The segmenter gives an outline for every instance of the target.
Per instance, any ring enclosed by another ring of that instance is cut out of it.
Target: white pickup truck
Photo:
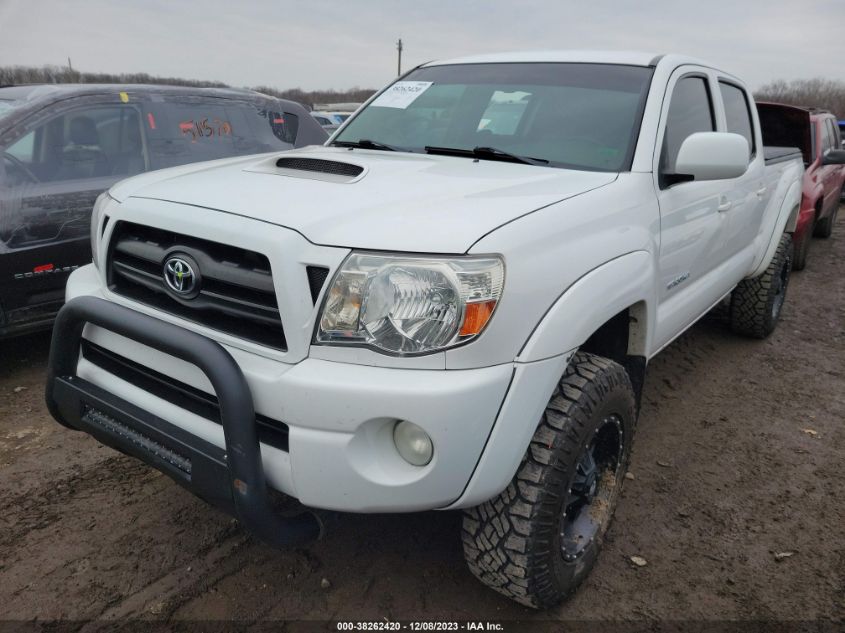
[[[700,61],[673,55],[567,51],[484,56],[424,64],[372,97],[324,146],[182,166],[126,179],[99,198],[90,227],[94,262],[72,273],[52,344],[46,401],[58,422],[152,464],[195,493],[236,516],[257,536],[280,547],[320,536],[326,510],[358,513],[462,509],[464,546],[469,568],[483,583],[524,604],[547,608],[573,590],[594,564],[624,481],[648,360],[729,295],[731,327],[738,333],[763,338],[775,328],[786,293],[803,166],[798,150],[763,147],[755,105],[742,80]]]

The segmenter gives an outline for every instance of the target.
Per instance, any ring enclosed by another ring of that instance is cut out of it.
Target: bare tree
[[[0,66],[0,86],[27,84],[60,83],[98,83],[121,84],[159,84],[195,87],[230,87],[222,82],[193,80],[180,78],[155,76],[144,73],[124,73],[118,74],[81,72],[66,66],[48,66],[38,67],[16,66]],[[270,95],[299,102],[308,106],[322,102],[362,102],[371,96],[376,90],[356,87],[345,91],[329,90],[306,91],[299,88],[281,90],[270,86],[259,86],[251,89]]]
[[[815,107],[828,110],[840,117],[845,117],[845,81],[833,80],[821,78],[813,78],[788,81],[782,80],[777,80],[765,85],[755,92],[755,99],[761,101],[770,101],[810,107]]]

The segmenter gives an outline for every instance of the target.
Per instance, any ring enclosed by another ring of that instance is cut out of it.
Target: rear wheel
[[[792,270],[799,271],[805,269],[808,254],[815,226],[815,220],[809,227],[805,228],[801,236],[793,240],[793,253]]]
[[[786,295],[792,263],[792,243],[790,234],[784,234],[781,238],[774,256],[765,272],[757,277],[741,281],[731,294],[730,313],[730,323],[732,330],[736,333],[761,339],[767,337],[775,328],[780,316]]]
[[[464,554],[471,572],[482,582],[499,592],[523,604],[537,608],[550,607],[572,592],[588,574],[596,559],[619,497],[629,454],[636,413],[635,397],[627,372],[617,363],[587,353],[576,353],[548,404],[515,478],[499,496],[465,512],[463,523]]]

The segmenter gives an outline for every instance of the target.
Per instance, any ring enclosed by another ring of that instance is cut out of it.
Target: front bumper
[[[205,337],[94,297],[80,297],[67,303],[59,313],[52,340],[46,391],[47,407],[56,420],[68,427],[87,431],[102,442],[149,463],[210,502],[237,516],[245,526],[265,541],[278,546],[294,545],[312,540],[320,534],[320,524],[311,513],[285,518],[273,509],[265,479],[251,394],[237,363],[219,344]],[[224,451],[75,375],[85,323],[97,325],[195,365],[208,377],[217,395],[225,444]]]
[[[354,512],[411,511],[448,507],[461,497],[480,459],[516,369],[513,364],[454,371],[375,367],[308,358],[296,364],[285,364],[241,349],[222,345],[244,375],[256,414],[283,424],[287,442],[259,442],[261,461],[269,485],[311,507]],[[181,405],[177,398],[148,389],[141,381],[121,375],[84,353],[75,368],[76,377],[212,446],[226,450],[225,430],[216,422]],[[87,341],[194,391],[211,395],[218,390],[197,366],[140,339],[106,327],[88,325],[83,335]],[[424,428],[436,446],[432,462],[423,468],[410,465],[400,457],[392,441],[392,427],[398,419],[408,419]],[[102,295],[92,266],[72,274],[68,287],[68,298]],[[215,335],[192,326],[193,331],[173,325],[179,332],[211,338]],[[512,446],[521,457],[524,447]],[[241,425],[254,416],[241,416]]]

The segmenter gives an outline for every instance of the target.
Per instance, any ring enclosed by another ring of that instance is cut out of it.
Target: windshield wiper
[[[545,159],[534,158],[515,154],[493,147],[474,147],[473,154],[477,157],[481,158],[490,157],[495,157],[499,159],[534,165],[548,165],[549,161]]]
[[[425,146],[425,153],[473,157],[483,159],[501,160],[511,162],[541,166],[548,165],[548,160],[518,155],[497,148],[481,146],[477,146],[471,150],[467,149],[430,146]]]
[[[335,141],[330,144],[334,146],[356,148],[391,151],[406,151],[398,147],[367,139],[360,139],[356,141]]]

